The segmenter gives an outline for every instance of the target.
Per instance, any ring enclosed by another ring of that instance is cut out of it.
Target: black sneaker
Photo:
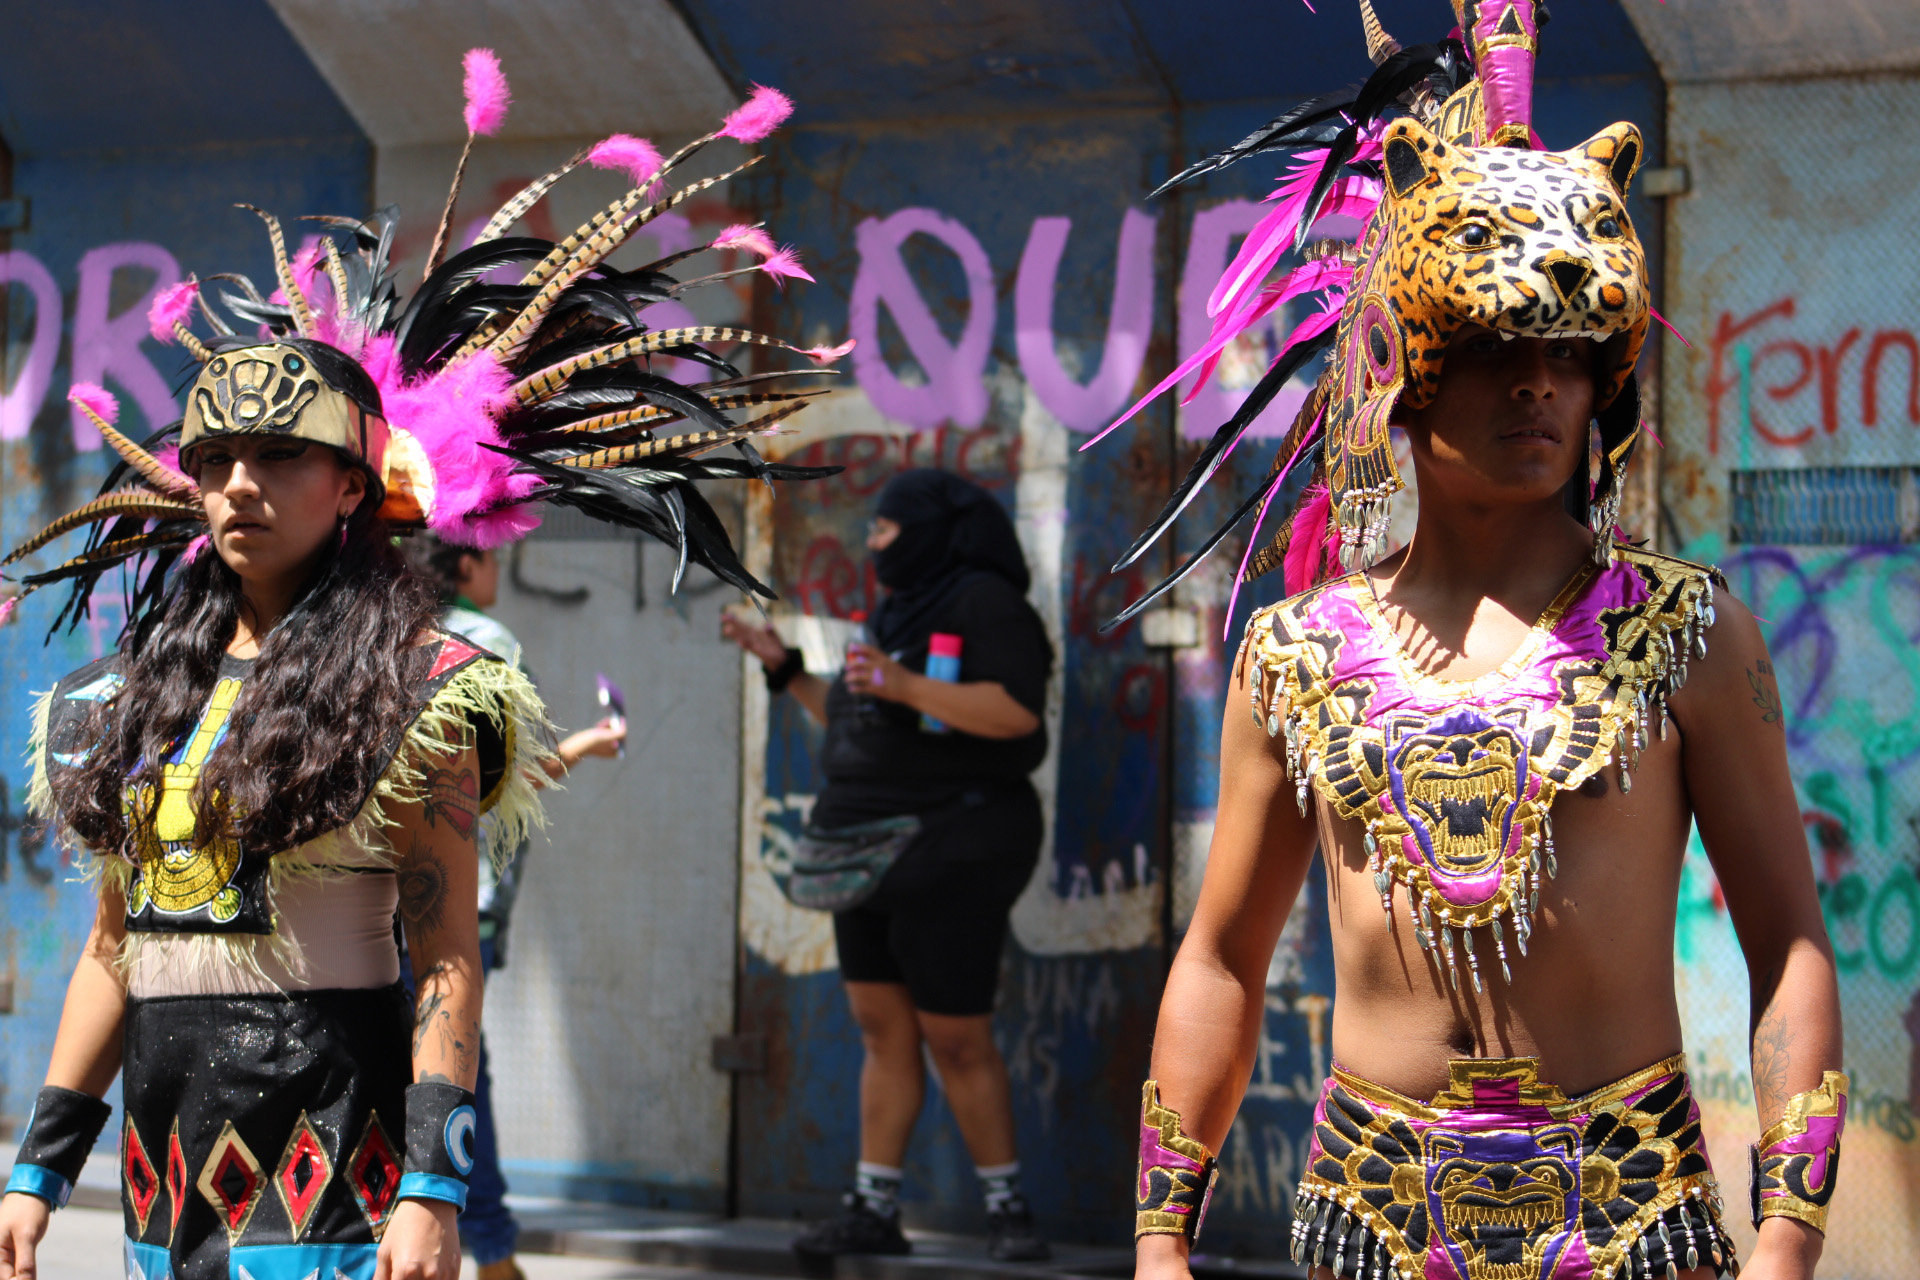
[[[912,1246],[901,1230],[897,1214],[890,1216],[879,1214],[854,1192],[843,1195],[843,1208],[836,1216],[816,1224],[793,1241],[793,1251],[803,1259],[821,1260],[843,1255],[902,1255],[910,1253]]]
[[[1052,1258],[1050,1247],[1036,1232],[1030,1207],[1023,1197],[1015,1197],[1006,1207],[988,1214],[989,1238],[989,1257],[996,1262],[1040,1262]]]

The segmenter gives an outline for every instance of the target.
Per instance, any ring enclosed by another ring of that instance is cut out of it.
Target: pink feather
[[[471,135],[489,136],[495,133],[504,122],[511,99],[511,93],[497,57],[490,48],[473,48],[463,56],[464,120]]]
[[[1191,354],[1165,378],[1110,425],[1091,437],[1080,449],[1091,448],[1196,369],[1203,370],[1196,384],[1196,392],[1211,374],[1226,346],[1236,337],[1297,293],[1344,283],[1350,276],[1350,269],[1337,259],[1325,259],[1303,265],[1236,314],[1217,317],[1209,341]]]
[[[184,322],[194,307],[199,289],[198,282],[190,279],[157,292],[148,312],[149,331],[156,340],[170,344],[176,340],[175,326]]]
[[[762,227],[747,224],[734,224],[724,229],[711,243],[709,247],[718,250],[734,249],[751,251],[763,258],[772,258],[777,251],[774,241]]]
[[[813,282],[814,278],[801,266],[797,252],[792,246],[781,248],[760,265],[759,269],[775,279],[776,283],[782,283],[785,278],[795,278]]]
[[[850,338],[845,343],[831,347],[820,347],[809,349],[800,349],[800,353],[807,356],[817,364],[826,365],[842,359],[853,350],[857,341]]]
[[[0,627],[7,625],[11,620],[19,603],[19,596],[11,596],[0,602]]]
[[[183,563],[191,564],[210,547],[210,535],[203,534],[198,536],[189,542],[182,552]]]
[[[793,103],[783,92],[766,86],[755,85],[748,101],[727,116],[717,136],[726,137],[745,143],[756,143],[767,137],[789,117],[793,109]]]
[[[1656,309],[1650,308],[1650,315],[1676,337],[1687,349],[1692,349],[1692,343]]]
[[[1277,468],[1259,507],[1255,525],[1249,533],[1247,544],[1234,579],[1223,623],[1223,641],[1230,639],[1232,620],[1240,591],[1246,580],[1247,568],[1256,547],[1271,504],[1287,476],[1306,450],[1320,446],[1325,419],[1324,406],[1298,446],[1285,463]]]
[[[446,541],[483,549],[501,545],[528,534],[541,521],[537,511],[522,503],[541,483],[536,476],[513,475],[513,460],[482,446],[502,444],[495,417],[515,404],[511,375],[489,354],[481,352],[445,368],[423,382],[405,382],[391,335],[380,335],[368,345],[364,364],[379,389],[389,422],[417,439],[433,469],[433,502],[427,525]]]
[[[324,257],[324,248],[318,236],[310,239],[294,256],[290,264],[295,283],[301,292],[311,303],[316,300],[318,291],[317,287],[322,277],[321,263]]]
[[[625,171],[634,187],[646,186],[657,178],[663,165],[663,156],[649,140],[625,134],[615,134],[599,142],[588,153],[588,162],[598,168]]]
[[[1318,581],[1325,558],[1326,535],[1331,513],[1330,493],[1324,485],[1314,485],[1308,489],[1293,519],[1289,542],[1283,565],[1284,588],[1289,596],[1308,589]]]
[[[115,397],[103,387],[92,383],[76,382],[69,387],[68,396],[70,402],[84,406],[109,425],[117,423],[120,407]]]

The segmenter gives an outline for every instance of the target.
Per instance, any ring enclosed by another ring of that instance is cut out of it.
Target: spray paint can
[[[929,649],[924,674],[929,679],[957,684],[961,671],[962,636],[935,632],[929,638]],[[931,715],[922,713],[920,726],[923,731],[938,734],[950,733],[949,727]]]

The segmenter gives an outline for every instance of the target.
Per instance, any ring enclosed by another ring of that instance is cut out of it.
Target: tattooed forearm
[[[1752,1035],[1752,1058],[1751,1065],[1755,1105],[1763,1126],[1773,1123],[1782,1113],[1790,1095],[1789,1084],[1791,1063],[1795,1050],[1795,1032],[1790,1019],[1770,1002],[1775,986],[1770,982],[1756,986],[1754,1000],[1761,1011],[1756,1019]],[[1770,1001],[1762,1007],[1762,999]]]
[[[410,928],[432,933],[440,929],[444,920],[449,884],[447,867],[429,848],[416,842],[407,860],[397,871],[399,910]]]
[[[1760,710],[1762,723],[1781,723],[1783,710],[1772,665],[1767,659],[1760,659],[1755,666],[1747,669],[1746,676],[1753,693],[1752,701]]]
[[[472,768],[445,769],[428,768],[425,775],[426,795],[423,807],[429,826],[436,825],[442,818],[463,838],[470,838],[473,834],[478,812],[478,781]]]
[[[447,990],[453,969],[442,962],[431,967],[421,974],[412,1043],[412,1051],[418,1081],[425,1083],[462,1083],[474,1080],[478,1064],[479,1029],[474,1020],[457,1012]],[[450,1069],[456,1076],[445,1074]]]

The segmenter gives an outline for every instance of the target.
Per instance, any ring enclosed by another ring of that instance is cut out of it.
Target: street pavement
[[[122,1217],[119,1212],[70,1206],[55,1214],[38,1256],[41,1280],[125,1280],[121,1264]],[[703,1272],[596,1259],[556,1257],[522,1254],[519,1261],[529,1280],[696,1280],[730,1280],[713,1272]],[[463,1280],[471,1280],[475,1273],[472,1259],[467,1259],[462,1272]]]

